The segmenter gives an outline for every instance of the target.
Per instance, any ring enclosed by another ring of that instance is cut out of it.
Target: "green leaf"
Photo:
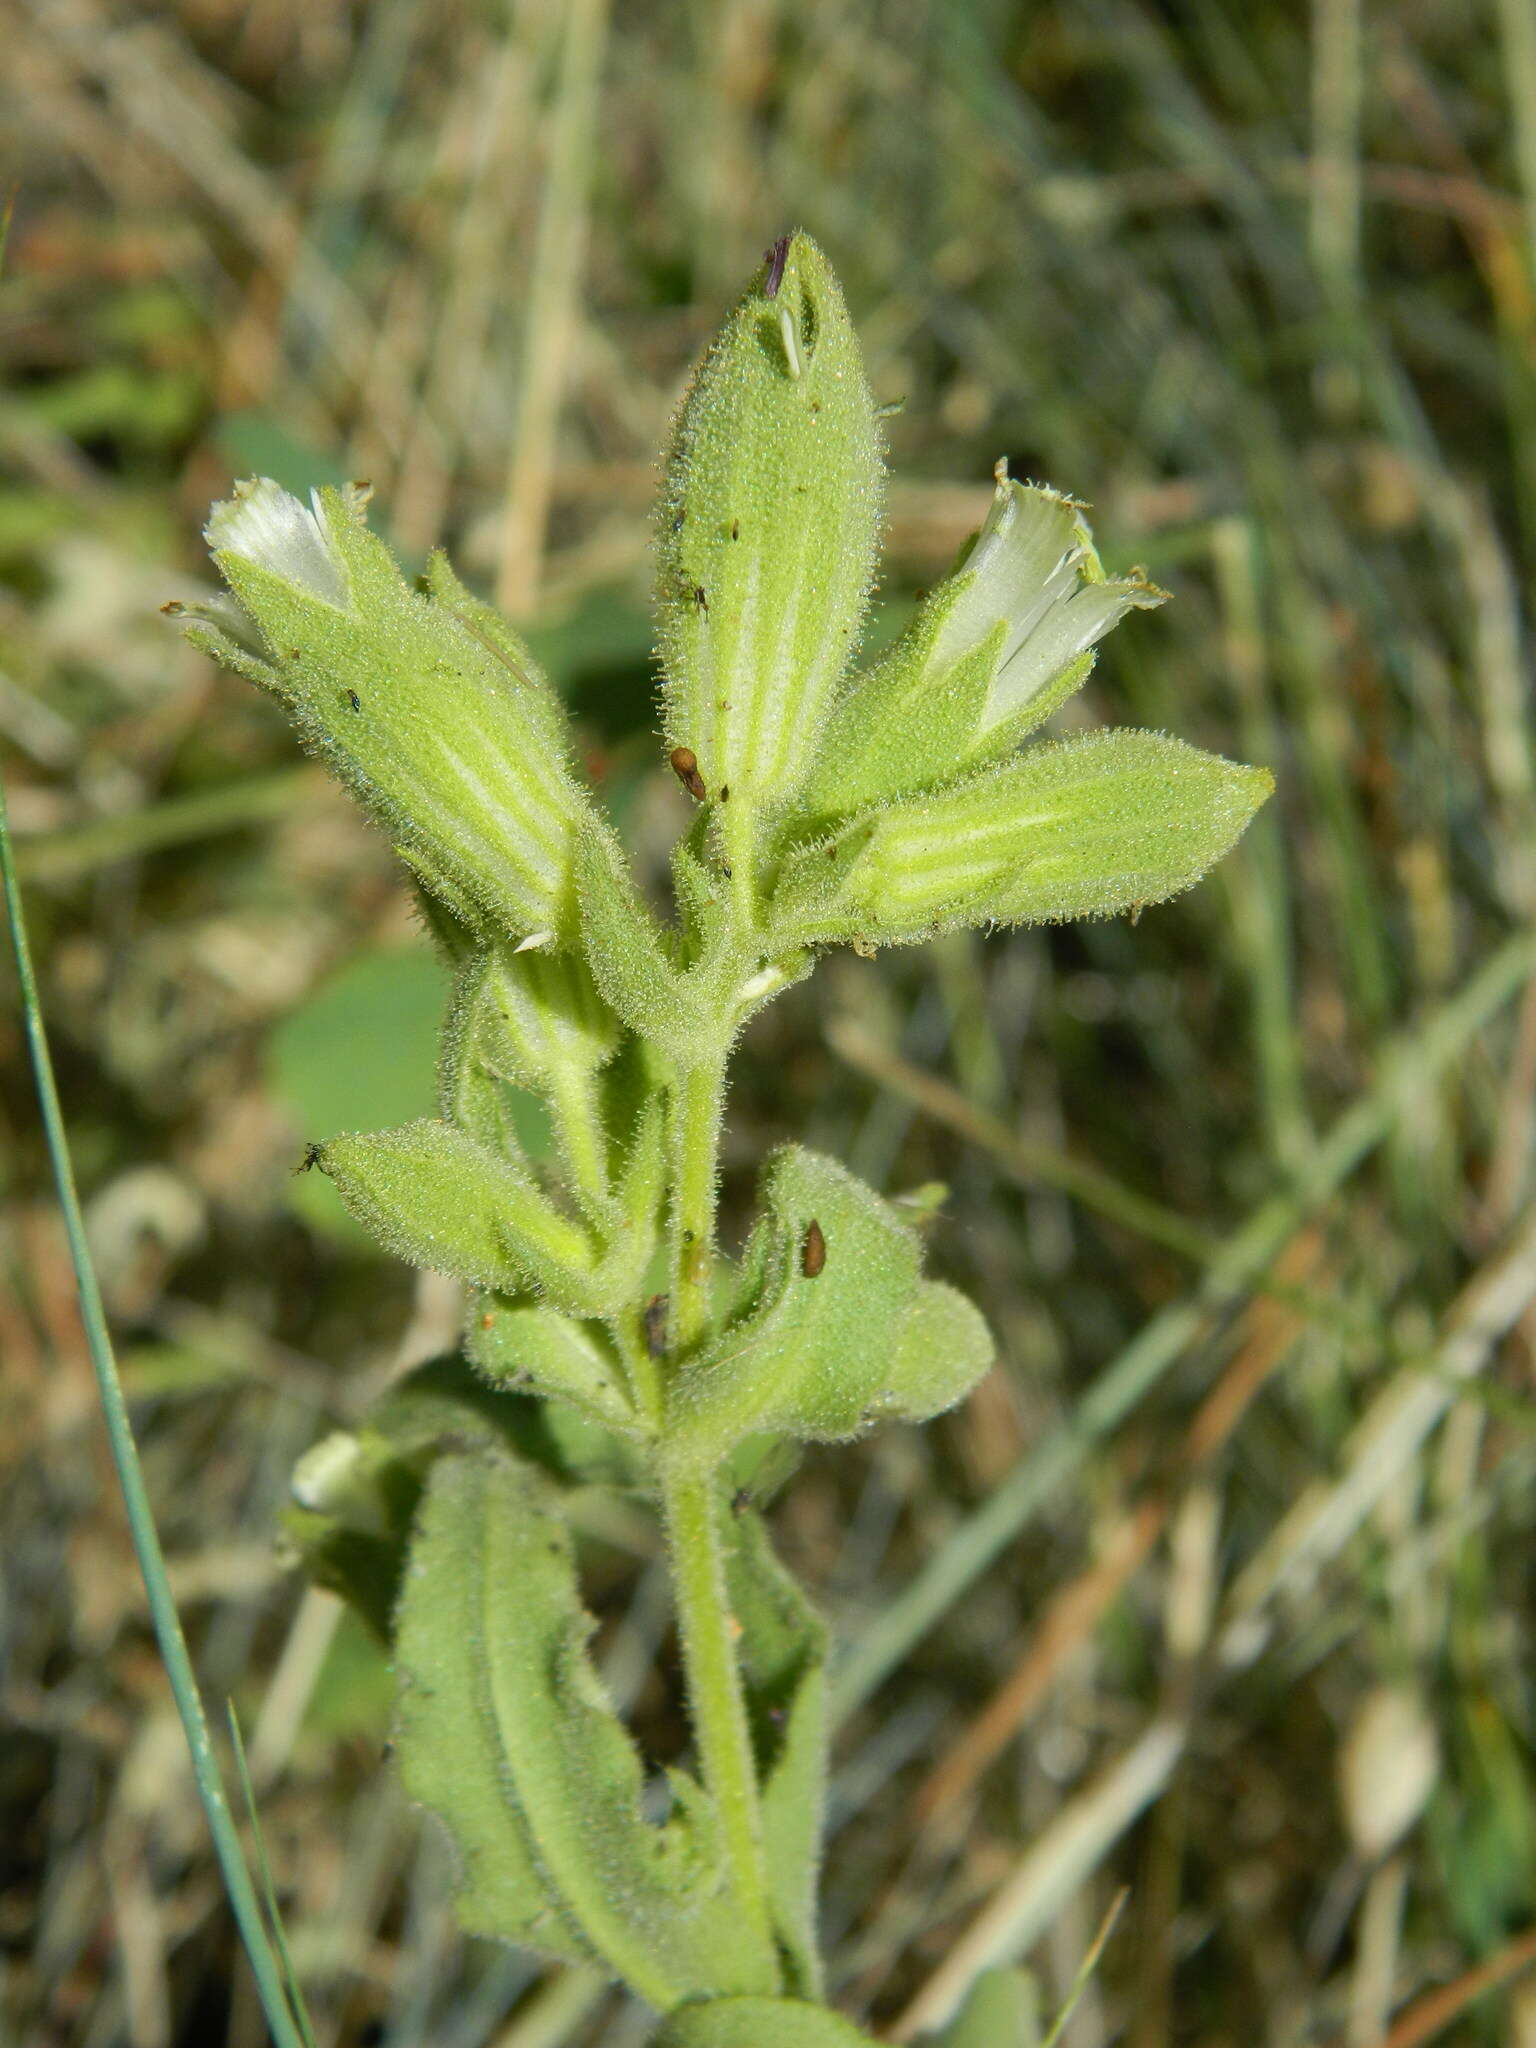
[[[235,498],[213,509],[208,537],[233,598],[204,607],[190,630],[214,655],[277,690],[308,747],[322,755],[385,824],[425,886],[442,893],[457,914],[518,939],[574,929],[572,838],[590,805],[571,776],[559,704],[518,657],[511,632],[487,629],[484,611],[438,567],[432,596],[409,589],[383,543],[367,531],[359,492],[322,490],[310,510],[265,479],[237,486]]]
[[[671,1386],[666,1436],[670,1448],[687,1460],[715,1461],[748,1436],[772,1432],[807,1440],[851,1437],[875,1420],[931,1413],[961,1397],[990,1361],[991,1348],[979,1319],[952,1291],[920,1285],[920,1239],[871,1188],[830,1158],[790,1145],[774,1155],[764,1175],[764,1214],[743,1256],[747,1274],[758,1276],[755,1294],[701,1355],[683,1366]],[[923,1347],[937,1338],[946,1348],[938,1358],[924,1358]],[[820,1265],[810,1251],[814,1235],[823,1250]]]
[[[441,1071],[443,1112],[495,1150],[519,1151],[515,1114],[518,1087],[543,1096],[549,1105],[569,1185],[595,1222],[607,1205],[609,1172],[608,1141],[593,1077],[617,1050],[623,1026],[596,990],[584,958],[575,951],[517,950],[501,946],[476,950],[462,964],[443,1041]]]
[[[693,750],[710,800],[751,811],[788,804],[813,760],[817,735],[856,640],[873,573],[879,527],[881,466],[872,404],[855,335],[830,265],[810,238],[798,233],[785,239],[728,319],[704,358],[676,422],[660,509],[658,588],[667,741]]]
[[[352,1213],[398,1256],[420,1265],[512,1294],[535,1290],[576,1313],[603,1313],[615,1306],[611,1277],[599,1272],[597,1252],[587,1231],[558,1211],[520,1164],[487,1149],[454,1124],[423,1118],[387,1131],[333,1138],[320,1149],[319,1165],[332,1179]]]
[[[346,1598],[382,1640],[388,1641],[409,1536],[427,1470],[446,1446],[487,1445],[531,1460],[561,1479],[613,1478],[624,1484],[631,1475],[598,1456],[598,1447],[615,1443],[607,1432],[593,1432],[575,1471],[570,1450],[549,1427],[548,1405],[491,1387],[457,1353],[425,1362],[389,1388],[353,1429],[335,1430],[305,1451],[294,1468],[282,1525],[311,1579]],[[557,1412],[579,1421],[572,1409]]]
[[[982,1973],[973,1984],[959,2013],[934,2041],[934,2048],[1036,2048],[1041,2039],[1038,1986],[1027,1971],[1015,1968],[997,1968]]]
[[[613,1056],[619,1041],[621,1023],[597,991],[586,963],[579,953],[541,949],[516,952],[502,946],[488,951],[470,980],[474,999],[485,1006],[495,1026],[486,1039],[487,1055],[505,1078],[531,1089],[558,1089],[569,1079],[590,1075]]]
[[[874,2048],[873,2039],[827,2008],[787,1999],[740,1997],[690,2004],[673,2014],[651,2043],[651,2048]]]
[[[593,1626],[580,1601],[568,1530],[546,1481],[504,1460],[483,1454],[441,1459],[433,1469],[411,1553],[396,1633],[403,1688],[396,1743],[406,1789],[444,1821],[460,1855],[459,1919],[467,1931],[602,1963],[662,2011],[701,1990],[721,1994],[770,1988],[776,1962],[753,1943],[747,1920],[723,1885],[714,1811],[692,1780],[675,1775],[673,1817],[658,1826],[644,1819],[642,1762],[602,1690],[586,1650]]]
[[[965,925],[1026,923],[1105,915],[1165,900],[1193,884],[1230,848],[1273,786],[1268,771],[1234,764],[1159,734],[1110,730],[1032,748],[1018,758],[943,791],[856,818],[823,845],[804,848],[787,862],[774,903],[783,936],[811,942],[915,943]]]
[[[901,1319],[879,1409],[880,1418],[922,1423],[946,1411],[962,1400],[991,1366],[996,1355],[991,1333],[981,1312],[964,1296],[945,1283],[922,1282]]]
[[[568,1401],[597,1421],[628,1436],[643,1437],[649,1433],[626,1388],[621,1362],[599,1325],[577,1321],[550,1308],[496,1294],[475,1293],[467,1315],[465,1346],[470,1361],[486,1379],[545,1397]]]

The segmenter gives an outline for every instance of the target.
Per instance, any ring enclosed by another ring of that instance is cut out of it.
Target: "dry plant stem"
[[[1383,2048],[1421,2048],[1451,2025],[1472,2003],[1536,1963],[1536,1930],[1528,1930],[1498,1953],[1451,1984],[1425,1994],[1398,2017],[1383,2042]]]

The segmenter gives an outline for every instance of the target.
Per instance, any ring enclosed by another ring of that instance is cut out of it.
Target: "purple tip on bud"
[[[776,296],[783,276],[792,237],[787,234],[778,239],[764,255],[768,267],[763,294],[770,299]]]

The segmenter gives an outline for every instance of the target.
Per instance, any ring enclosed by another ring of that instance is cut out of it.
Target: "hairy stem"
[[[777,1956],[768,1902],[757,1776],[734,1638],[739,1629],[730,1613],[711,1478],[706,1475],[664,1467],[661,1484],[691,1716],[704,1779],[720,1816],[732,1883],[746,1921],[742,1934],[758,1936],[770,1956]]]
[[[675,1072],[672,1087],[671,1118],[672,1223],[671,1304],[673,1347],[681,1352],[697,1342],[708,1324],[715,1225],[717,1162],[724,1093],[724,1055],[717,1055]]]
[[[757,1776],[735,1643],[739,1630],[729,1610],[711,1475],[671,1468],[663,1457],[659,1474],[690,1710],[704,1780],[720,1814],[732,1883],[753,1932],[760,1936],[770,1957],[776,1954],[768,1908]],[[725,1057],[723,1052],[673,1074],[671,1115],[672,1185],[672,1342],[679,1351],[696,1343],[708,1326],[715,1229],[717,1164],[723,1106]]]
[[[562,1066],[551,1073],[549,1084],[558,1140],[574,1185],[583,1201],[600,1209],[609,1195],[606,1143],[593,1078],[589,1072],[574,1072]]]

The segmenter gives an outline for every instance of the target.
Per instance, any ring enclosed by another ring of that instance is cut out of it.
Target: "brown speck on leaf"
[[[480,1328],[483,1330],[489,1330],[494,1326],[495,1318],[494,1314],[488,1311],[483,1314],[480,1319]]]
[[[698,767],[697,757],[693,750],[685,746],[678,746],[672,750],[669,757],[670,765],[685,789],[698,801],[706,801],[707,791]]]
[[[708,610],[708,601],[706,591],[702,585],[694,585],[692,593],[694,602],[697,608],[707,614]]]
[[[730,789],[728,784],[722,784],[720,789],[719,800],[722,804],[728,802],[730,794]]]
[[[357,692],[351,688],[346,693],[350,707],[355,712],[361,712],[361,701]]]
[[[183,601],[173,599],[167,601],[158,608],[163,616],[174,618],[182,616],[186,608]]]
[[[806,1227],[801,1248],[801,1267],[804,1278],[813,1279],[820,1275],[825,1265],[827,1252],[826,1240],[819,1222],[813,1218]]]
[[[730,536],[733,541],[739,540],[741,528],[739,519],[733,519],[730,530]]]

